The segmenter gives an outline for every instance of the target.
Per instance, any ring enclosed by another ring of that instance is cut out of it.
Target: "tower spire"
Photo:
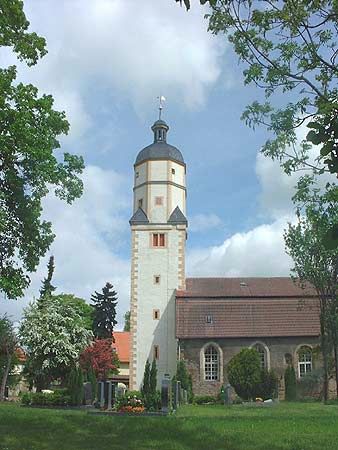
[[[157,97],[159,100],[159,120],[161,120],[162,111],[164,104],[164,103],[166,100],[166,98],[164,96],[160,95],[161,96]]]

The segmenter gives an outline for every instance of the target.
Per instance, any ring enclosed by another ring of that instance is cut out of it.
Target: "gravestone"
[[[99,401],[100,408],[102,408],[103,409],[105,405],[105,383],[101,381],[98,382]]]
[[[228,384],[225,386],[224,395],[224,404],[227,405],[231,405],[232,403],[232,391],[231,393],[232,388],[230,384]]]
[[[91,382],[86,382],[83,384],[84,392],[84,401],[85,405],[90,405],[92,404],[94,399],[93,398],[92,386]]]
[[[162,411],[166,413],[169,412],[170,408],[171,385],[170,375],[166,374],[165,374],[161,384],[161,395]]]

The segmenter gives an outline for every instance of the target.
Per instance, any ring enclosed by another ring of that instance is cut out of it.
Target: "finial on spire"
[[[166,98],[164,96],[160,95],[161,96],[157,97],[159,100],[159,120],[161,120],[161,116],[164,103],[166,100]]]

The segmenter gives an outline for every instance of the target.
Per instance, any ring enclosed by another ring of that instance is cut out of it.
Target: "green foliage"
[[[21,342],[25,349],[27,358],[25,365],[25,373],[30,382],[35,385],[38,390],[47,388],[52,380],[59,379],[64,380],[69,371],[69,368],[75,366],[82,351],[88,344],[92,337],[92,333],[84,327],[82,320],[76,310],[70,304],[63,304],[58,301],[57,297],[50,297],[45,303],[44,308],[40,309],[36,303],[32,303],[24,310],[23,319],[21,323],[19,333]]]
[[[156,361],[157,360],[153,359],[150,372],[149,381],[149,391],[152,395],[153,394],[156,392],[157,382],[157,374]]]
[[[141,392],[137,391],[128,391],[116,401],[116,405],[117,410],[119,410],[124,407],[129,406],[136,407],[140,407],[145,406],[144,404],[144,400]]]
[[[208,404],[213,403],[213,404],[217,402],[217,400],[214,396],[208,395],[199,395],[201,396],[195,395],[194,398],[194,403],[200,405],[204,404]]]
[[[67,388],[71,398],[71,404],[75,406],[78,406],[82,404],[84,395],[83,386],[83,377],[82,370],[76,367],[73,367],[70,372],[67,378]]]
[[[245,400],[255,399],[257,386],[260,382],[261,378],[261,371],[259,353],[254,349],[244,348],[230,360],[227,368],[229,381],[239,396]]]
[[[113,289],[113,285],[107,282],[101,293],[95,291],[91,298],[93,303],[94,311],[93,330],[95,337],[99,338],[106,339],[112,338],[113,334],[113,329],[117,322],[115,318],[116,316],[117,294]]]
[[[79,315],[79,324],[88,330],[92,330],[93,319],[94,317],[94,310],[93,306],[87,303],[84,299],[77,297],[72,294],[59,294],[61,295],[54,296],[55,300],[66,307],[69,306]]]
[[[130,311],[127,311],[124,316],[125,323],[124,324],[124,331],[130,331]]]
[[[21,399],[21,404],[28,406],[68,406],[73,405],[72,398],[67,389],[60,389],[50,393],[44,393],[40,392],[32,393],[34,392],[29,392],[22,394]]]
[[[4,399],[5,392],[5,388],[8,382],[8,379],[11,373],[11,371],[15,362],[15,352],[17,345],[17,339],[12,322],[8,318],[5,314],[3,317],[0,317],[0,402]]]
[[[154,358],[151,367],[148,360],[146,361],[144,374],[142,387],[141,392],[145,407],[149,410],[156,410],[160,408],[161,401],[161,397],[160,393],[156,391],[157,381],[157,374],[156,361]]]
[[[272,398],[276,396],[278,389],[278,380],[277,376],[274,371],[271,370],[269,371],[265,369],[261,370],[260,379],[259,383],[257,384],[255,393],[255,397],[260,397],[264,400]]]
[[[54,238],[51,223],[42,219],[42,200],[49,191],[54,191],[56,196],[70,203],[82,194],[82,182],[78,176],[82,172],[84,165],[82,157],[64,153],[62,162],[55,152],[60,146],[58,136],[68,133],[69,126],[64,113],[53,110],[53,98],[49,95],[39,96],[38,89],[31,84],[25,85],[16,81],[16,66],[0,69],[0,125],[1,129],[0,144],[0,244],[1,251],[0,268],[0,290],[10,298],[22,297],[25,289],[30,283],[29,274],[35,270],[41,257],[46,253]],[[30,65],[35,64],[39,58],[46,54],[45,40],[34,33],[27,33],[29,25],[23,10],[23,2],[16,0],[0,0],[0,46],[10,46],[20,59]]]
[[[307,373],[301,378],[297,382],[297,399],[302,400],[312,399],[317,397],[318,398],[323,398],[325,394],[323,391],[323,373],[322,369],[316,369],[311,372]]]
[[[146,361],[144,373],[143,382],[141,389],[141,393],[146,409],[151,410],[156,410],[160,409],[161,399],[160,392],[156,391],[157,381],[157,374],[156,361],[154,358],[151,367],[148,360]]]
[[[87,379],[91,384],[94,401],[97,397],[97,379],[95,375],[95,373],[92,367],[90,367],[86,374],[87,375]]]
[[[150,364],[148,360],[147,359],[145,366],[144,374],[143,378],[143,382],[141,390],[141,392],[144,397],[148,395],[151,392],[150,387]]]
[[[337,142],[332,131],[336,129],[337,105],[337,86],[338,70],[335,61],[337,53],[337,6],[335,0],[304,0],[281,2],[277,0],[218,0],[212,3],[212,11],[210,15],[209,30],[215,34],[226,34],[236,53],[246,67],[243,72],[245,84],[253,83],[264,91],[267,99],[280,92],[284,93],[285,101],[284,107],[274,108],[270,102],[261,103],[255,102],[244,111],[243,118],[249,126],[264,125],[275,137],[267,141],[262,150],[264,154],[280,161],[287,174],[303,166],[320,173],[327,170],[337,172]],[[296,129],[311,118],[312,124],[318,131],[312,131],[299,145],[297,142]],[[317,161],[310,161],[309,152],[312,143],[322,145],[322,150]]]
[[[175,381],[176,380],[181,382],[181,388],[187,390],[188,396],[188,403],[192,402],[194,397],[192,387],[192,378],[187,369],[186,365],[185,360],[182,359],[177,362],[177,369],[175,377]]]
[[[285,382],[285,399],[288,401],[292,401],[296,400],[297,396],[297,383],[295,370],[293,366],[288,366],[285,372],[284,378]]]
[[[55,267],[54,264],[54,256],[50,256],[47,267],[48,268],[48,272],[47,277],[43,280],[41,289],[40,290],[40,299],[41,305],[43,302],[43,298],[46,297],[50,297],[56,289],[57,288],[52,285],[52,279]]]
[[[293,260],[294,266],[292,270],[293,276],[298,279],[301,284],[305,286],[310,283],[317,292],[319,299],[319,312],[321,340],[321,349],[323,357],[324,373],[324,400],[328,395],[328,361],[332,346],[337,354],[338,338],[338,292],[337,277],[338,247],[328,248],[325,244],[325,237],[332,226],[338,222],[337,194],[338,190],[336,185],[327,184],[324,190],[318,188],[311,177],[303,177],[298,184],[298,190],[294,198],[298,211],[298,223],[289,225],[284,235],[286,250]],[[338,362],[336,358],[336,377],[338,377]]]

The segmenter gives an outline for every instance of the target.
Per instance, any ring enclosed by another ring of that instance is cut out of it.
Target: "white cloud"
[[[283,231],[286,227],[287,221],[292,219],[287,217],[283,217],[271,224],[263,224],[247,232],[237,233],[224,241],[221,245],[212,247],[193,250],[188,255],[188,264],[187,271],[189,275],[198,276],[227,276],[231,277],[246,276],[285,276],[289,275],[292,262],[286,254],[284,250]]]
[[[222,221],[216,214],[210,213],[212,214],[199,214],[189,217],[189,231],[194,232],[203,232],[210,229],[219,227],[222,225]]]
[[[100,290],[108,280],[112,282],[119,295],[118,312],[120,325],[123,323],[123,314],[129,307],[129,276],[130,264],[128,259],[122,258],[119,254],[121,243],[125,240],[129,243],[129,228],[128,224],[129,200],[124,193],[128,192],[126,179],[112,170],[104,170],[95,166],[89,166],[84,170],[83,179],[85,187],[83,196],[72,205],[67,205],[49,194],[44,203],[44,217],[52,222],[56,237],[50,252],[55,256],[55,272],[53,282],[58,288],[57,293],[71,293],[89,300],[91,294],[96,290]],[[25,299],[14,301],[0,301],[0,308],[5,310],[16,318],[20,316],[21,310],[34,296],[38,295],[41,281],[46,275],[46,267],[49,255],[41,261],[37,272],[32,275],[32,284],[26,295]]]
[[[204,103],[209,89],[219,78],[221,71],[221,57],[225,48],[224,40],[207,33],[207,21],[203,18],[207,8],[197,5],[187,14],[184,9],[172,2],[147,0],[140,1],[130,0],[60,0],[56,3],[52,0],[38,0],[25,3],[26,14],[31,23],[31,29],[46,37],[48,53],[36,66],[28,69],[20,63],[20,74],[24,81],[30,81],[39,86],[42,91],[52,93],[57,100],[57,105],[66,111],[72,125],[72,136],[79,137],[91,124],[89,104],[85,106],[84,99],[94,95],[96,90],[107,88],[112,94],[114,99],[128,100],[140,115],[149,110],[154,110],[157,96],[162,93],[168,98],[168,104],[177,104],[189,109],[200,108]]]

